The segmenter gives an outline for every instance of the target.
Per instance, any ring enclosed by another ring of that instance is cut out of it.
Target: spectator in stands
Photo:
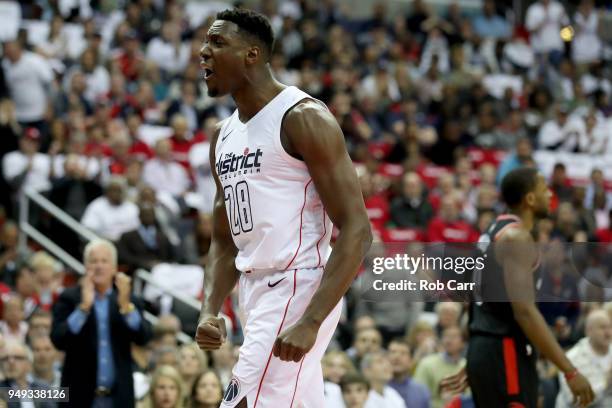
[[[171,141],[167,139],[160,139],[155,145],[155,151],[156,157],[146,162],[143,169],[143,181],[157,192],[166,192],[176,197],[182,196],[190,187],[190,179],[188,174],[184,167],[172,160]]]
[[[331,382],[338,385],[344,375],[351,372],[355,372],[356,369],[347,354],[341,351],[329,351],[324,356],[321,362],[322,364],[323,376],[326,382]]]
[[[119,240],[117,244],[119,259],[119,263],[127,265],[131,273],[140,268],[147,270],[151,270],[155,265],[165,262],[173,262],[175,259],[174,250],[167,237],[160,228],[156,220],[155,213],[155,208],[150,204],[145,202],[138,205],[139,211],[140,225],[137,229],[124,233]]]
[[[399,393],[407,407],[414,408],[429,408],[430,392],[423,384],[416,382],[410,377],[413,369],[410,346],[407,341],[401,338],[395,338],[389,343],[388,354],[393,373],[393,379],[389,382],[389,386]]]
[[[201,372],[208,368],[208,364],[207,355],[201,350],[199,348],[196,343],[182,345],[179,351],[179,356],[178,369],[185,387],[184,391],[184,395],[189,395],[196,379]]]
[[[601,56],[602,48],[602,42],[598,35],[599,21],[599,16],[594,8],[594,0],[581,0],[577,10],[574,16],[575,29],[576,33],[572,43],[572,58],[575,63],[580,64],[586,64],[599,61]]]
[[[154,368],[165,366],[170,366],[178,370],[179,366],[179,353],[178,349],[176,345],[169,346],[161,346],[154,350],[153,360]]]
[[[184,115],[178,113],[171,117],[171,124],[173,131],[173,133],[170,139],[173,160],[181,165],[188,172],[190,168],[189,163],[189,153],[193,145],[202,141],[204,141],[202,135],[195,135],[190,131],[187,119]]]
[[[586,189],[582,186],[575,186],[572,191],[572,205],[577,218],[578,228],[581,230],[586,232],[590,240],[593,237],[597,226],[596,225],[595,215],[593,210],[585,207],[584,203],[586,194]]]
[[[459,320],[461,315],[462,309],[461,304],[456,302],[440,302],[435,305],[435,309],[437,316],[437,323],[435,328],[437,333],[438,337],[441,337],[444,330],[450,327],[454,327],[459,325]]]
[[[58,367],[59,360],[58,353],[51,340],[48,334],[46,335],[37,335],[30,338],[30,346],[33,354],[32,371],[30,378],[31,382],[44,384],[50,387],[60,387],[61,379],[61,373]]]
[[[347,373],[341,380],[340,385],[344,402],[344,406],[347,408],[365,408],[368,399],[370,388],[368,380],[359,373]],[[341,408],[339,407],[330,407],[333,408]]]
[[[39,152],[41,145],[41,135],[38,129],[31,127],[25,129],[19,143],[19,150],[11,152],[5,155],[3,159],[3,176],[14,192],[22,191],[25,188],[30,188],[39,192],[48,191],[51,187],[50,178],[51,166],[51,162],[48,155]]]
[[[427,229],[427,234],[429,242],[445,242],[460,243],[477,242],[477,232],[465,221],[460,218],[458,198],[455,194],[449,196],[444,196],[441,200],[439,215],[433,218],[430,222]]]
[[[375,328],[366,328],[358,331],[356,333],[353,346],[346,351],[347,355],[350,357],[355,366],[359,366],[362,358],[368,353],[379,352],[382,348],[382,337],[379,331]]]
[[[190,403],[189,408],[214,408],[218,407],[222,400],[223,396],[223,391],[219,377],[213,370],[205,370],[198,375],[195,380],[191,389],[190,397]]]
[[[442,408],[449,396],[441,394],[440,385],[442,379],[457,372],[460,369],[465,366],[466,361],[463,356],[464,346],[461,330],[458,326],[452,326],[445,329],[443,333],[441,342],[443,351],[423,358],[415,369],[414,380],[423,384],[429,389],[432,398],[431,403],[432,408]]]
[[[612,209],[610,209],[608,214],[609,218],[608,228],[601,228],[596,231],[596,233],[597,241],[605,243],[609,243],[612,242]]]
[[[562,163],[555,163],[551,177],[550,188],[554,195],[552,200],[551,205],[556,208],[559,203],[571,201],[573,193],[572,188],[569,184],[567,177],[566,166]]]
[[[177,316],[172,314],[163,314],[158,320],[154,327],[153,326],[154,340],[152,346],[155,348],[166,346],[170,346],[175,347],[177,344],[177,335],[181,330],[181,323]]]
[[[408,343],[412,352],[413,364],[416,367],[422,358],[436,351],[437,343],[436,333],[433,327],[425,320],[419,320],[411,327],[408,333],[407,338]]]
[[[116,51],[112,61],[113,67],[118,68],[128,81],[136,81],[138,80],[143,69],[145,59],[143,53],[140,49],[140,36],[136,31],[130,30],[127,33],[121,45],[121,48]]]
[[[610,369],[612,365],[612,347],[610,347],[612,339],[612,325],[608,314],[602,309],[591,311],[587,318],[585,328],[585,336],[568,351],[567,355],[572,364],[588,379],[596,395],[595,406],[607,406],[602,402],[611,389],[610,378]],[[574,406],[573,398],[564,376],[560,374],[559,379],[561,389],[557,397],[556,408],[569,408]]]
[[[586,131],[584,123],[580,118],[570,117],[571,111],[569,105],[562,103],[557,105],[554,118],[544,123],[540,129],[538,136],[538,146],[543,149],[566,152],[580,152],[584,145],[584,140],[586,137]]]
[[[176,22],[167,21],[162,24],[161,31],[161,35],[152,39],[148,44],[146,52],[147,59],[156,63],[158,67],[170,77],[183,72],[188,62],[190,50],[189,44],[182,42],[180,28]]]
[[[554,64],[559,62],[563,48],[563,43],[559,33],[563,25],[567,25],[569,20],[562,4],[554,0],[540,0],[528,6],[525,24],[530,33],[530,41],[535,53],[546,61],[550,58],[550,62]]]
[[[16,390],[43,389],[47,388],[44,384],[31,381],[28,377],[30,371],[32,360],[32,353],[24,343],[14,340],[7,340],[2,350],[0,350],[0,360],[2,363],[2,370],[6,378],[0,384],[1,387],[11,388]],[[52,408],[56,407],[56,402],[43,401],[45,402],[37,402],[37,406],[41,408]],[[11,406],[12,404],[6,405]]]
[[[20,342],[25,342],[28,329],[28,323],[24,319],[24,304],[22,299],[17,295],[11,295],[3,299],[3,310],[2,321],[0,321],[0,332],[6,341],[13,340]]]
[[[511,27],[509,23],[497,13],[495,2],[492,0],[485,0],[483,3],[482,14],[476,16],[472,23],[475,33],[479,36],[483,38],[504,39],[510,37],[511,33]]]
[[[496,178],[498,186],[501,185],[501,181],[506,174],[515,169],[522,166],[529,165],[532,159],[532,145],[528,138],[522,138],[517,141],[515,151],[506,157],[500,165],[498,169]]]
[[[19,266],[15,277],[15,293],[23,300],[24,308],[24,317],[25,319],[29,318],[37,306],[37,302],[36,285],[33,272],[26,263]]]
[[[18,243],[19,239],[19,230],[17,224],[11,221],[7,221],[0,228],[0,271],[1,281],[12,286],[15,281],[15,277],[17,269],[17,264],[22,258],[19,253]]]
[[[61,265],[59,265],[53,257],[43,251],[39,251],[32,256],[29,261],[31,269],[34,273],[37,295],[37,304],[39,308],[46,311],[50,311],[53,304],[57,299],[61,291],[61,275],[60,271]]]
[[[394,389],[389,386],[389,383],[393,377],[392,367],[387,354],[383,351],[374,351],[364,355],[360,365],[361,370],[368,381],[370,389],[365,407],[366,408],[388,407],[389,408],[404,408],[405,404],[403,399]]]
[[[109,181],[106,187],[105,195],[98,198],[91,202],[87,207],[81,221],[85,227],[90,229],[97,234],[112,241],[117,241],[123,233],[136,229],[139,223],[138,216],[138,207],[133,203],[125,200],[126,181],[123,177],[113,176]]]
[[[123,406],[130,407],[134,405],[134,395],[130,343],[145,344],[150,338],[150,329],[148,323],[144,321],[140,307],[136,307],[137,300],[131,296],[131,279],[125,275],[117,272],[117,257],[114,245],[106,240],[93,240],[84,249],[84,260],[86,272],[79,286],[65,289],[53,308],[53,316],[52,339],[55,346],[65,354],[62,376],[62,386],[71,387],[69,406],[80,407],[92,406],[101,407]]]
[[[182,408],[184,395],[183,393],[184,385],[181,380],[180,373],[172,366],[163,365],[158,367],[154,373],[152,378],[147,402],[144,406],[148,408]]]
[[[16,116],[21,126],[37,128],[43,135],[46,127],[44,119],[48,106],[49,87],[53,79],[53,72],[48,62],[41,56],[24,49],[18,40],[12,40],[4,43],[3,53],[5,58],[1,61],[11,98],[15,102]],[[48,146],[46,139],[42,145]]]
[[[390,206],[391,222],[398,227],[419,228],[426,228],[430,220],[433,216],[433,208],[426,198],[420,176],[414,172],[409,172],[404,175],[402,182],[402,195],[396,198],[392,201]]]
[[[28,339],[35,337],[46,336],[50,336],[51,332],[52,322],[52,316],[51,312],[39,309],[37,309],[31,314],[28,325],[29,323]],[[31,340],[27,342],[31,344]]]

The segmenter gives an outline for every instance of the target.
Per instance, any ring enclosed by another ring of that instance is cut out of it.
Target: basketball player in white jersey
[[[213,218],[214,227],[204,285],[205,297],[196,336],[199,346],[205,350],[217,349],[226,339],[225,321],[217,316],[222,303],[238,282],[240,306],[244,313],[244,340],[230,384],[225,392],[222,407],[288,408],[292,407],[323,408],[323,381],[320,361],[336,327],[341,311],[341,299],[351,284],[371,241],[371,230],[354,167],[347,153],[343,135],[334,117],[323,104],[295,87],[288,87],[274,80],[268,63],[273,45],[273,34],[268,20],[260,14],[242,9],[220,12],[209,30],[201,54],[201,63],[210,97],[231,94],[238,108],[233,115],[218,125],[211,142],[210,159],[217,187]],[[329,245],[333,222],[340,232],[332,251]]]

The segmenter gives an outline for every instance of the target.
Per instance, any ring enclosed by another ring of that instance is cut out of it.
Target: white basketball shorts
[[[240,307],[244,313],[244,342],[239,351],[239,358],[232,372],[233,377],[225,393],[221,407],[227,408],[234,407],[246,396],[248,408],[320,408],[324,406],[323,379],[321,365],[321,359],[324,354],[339,321],[342,305],[340,301],[320,326],[315,344],[300,362],[285,362],[272,355],[273,346],[278,334],[295,324],[302,316],[313,295],[318,288],[323,274],[323,268],[315,268],[263,273],[242,273],[239,283],[239,293]]]

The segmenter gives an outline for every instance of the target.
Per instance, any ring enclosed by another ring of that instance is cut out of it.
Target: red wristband
[[[568,382],[574,379],[578,374],[579,373],[577,369],[574,369],[574,370],[564,373],[565,378],[567,382]]]

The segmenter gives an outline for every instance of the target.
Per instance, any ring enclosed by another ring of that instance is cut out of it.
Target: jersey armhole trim
[[[281,139],[282,131],[283,127],[283,123],[286,116],[294,107],[303,102],[309,100],[321,103],[318,100],[305,93],[304,93],[302,97],[286,109],[281,119],[279,127],[275,130],[274,141],[274,145],[276,149],[279,154],[290,166],[298,168],[306,169],[307,167],[305,162],[290,155],[285,149],[282,144]]]

